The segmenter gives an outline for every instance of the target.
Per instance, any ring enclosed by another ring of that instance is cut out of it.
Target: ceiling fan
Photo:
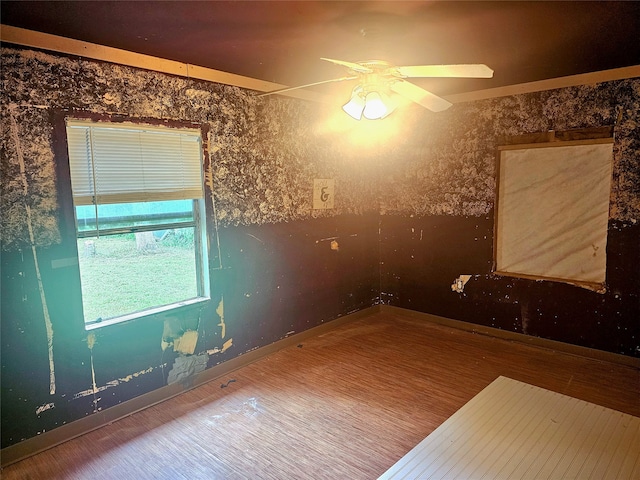
[[[343,106],[343,110],[355,119],[360,120],[363,116],[370,120],[383,118],[393,111],[394,107],[390,97],[391,91],[435,112],[443,111],[453,105],[446,100],[406,80],[408,78],[423,78],[427,77],[436,78],[491,78],[494,70],[483,64],[430,65],[408,66],[395,66],[387,62],[379,60],[374,60],[358,62],[351,62],[326,58],[320,59],[348,68],[348,76],[267,92],[258,96],[264,96],[327,83],[338,82],[350,80],[358,80],[358,85],[353,89],[350,101]]]

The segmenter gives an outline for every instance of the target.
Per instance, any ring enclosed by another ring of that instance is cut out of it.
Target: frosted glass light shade
[[[345,112],[353,118],[357,120],[361,120],[365,106],[365,100],[357,94],[353,94],[349,102],[342,107]]]
[[[366,100],[365,106],[363,112],[364,117],[370,120],[380,119],[386,115],[388,110],[381,96],[378,92],[372,92],[367,95]]]

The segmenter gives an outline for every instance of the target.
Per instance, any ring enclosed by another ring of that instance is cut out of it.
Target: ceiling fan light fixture
[[[368,93],[365,100],[365,105],[363,111],[363,116],[370,120],[382,119],[389,113],[389,109],[384,101],[383,94],[376,91],[371,91],[373,92]]]
[[[321,81],[299,86],[285,88],[261,94],[257,96],[264,96],[332,82],[339,82],[349,80],[359,80],[360,84],[353,89],[350,100],[342,107],[345,112],[356,120],[361,120],[363,116],[367,119],[374,120],[384,118],[393,112],[398,105],[397,100],[401,96],[434,112],[439,112],[451,107],[452,103],[445,99],[438,96],[407,80],[407,78],[491,78],[494,70],[483,64],[430,65],[396,66],[380,60],[374,60],[359,62],[351,62],[321,57],[320,59],[348,68],[349,76]]]
[[[342,107],[345,112],[350,116],[356,120],[360,120],[362,118],[363,112],[365,108],[365,99],[360,95],[357,87],[353,92],[350,101]]]
[[[355,87],[351,93],[351,99],[341,107],[352,119],[359,120],[362,118],[362,112],[364,111],[365,103],[365,96],[363,95],[362,86],[358,85],[359,86]]]

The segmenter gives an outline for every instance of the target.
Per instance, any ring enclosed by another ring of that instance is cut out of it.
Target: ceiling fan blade
[[[437,112],[445,110],[451,106],[452,104],[446,100],[431,93],[412,83],[400,80],[394,83],[390,86],[391,90],[434,112]]]
[[[350,69],[355,72],[362,73],[371,73],[374,71],[370,68],[357,63],[338,60],[326,58],[321,57],[321,59],[338,65],[344,66]]]
[[[456,65],[434,65],[412,66],[402,66],[394,68],[401,77],[407,78],[414,77],[449,77],[472,78],[493,78],[493,70],[484,64],[458,64]]]
[[[357,76],[349,76],[333,79],[316,82],[299,86],[289,87],[259,94],[257,97],[261,97],[270,95],[277,94],[289,91],[323,84],[335,82],[357,79]]]

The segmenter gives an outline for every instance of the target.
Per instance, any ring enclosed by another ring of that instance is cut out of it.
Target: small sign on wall
[[[314,179],[313,200],[313,209],[334,209],[334,191],[335,179]]]

